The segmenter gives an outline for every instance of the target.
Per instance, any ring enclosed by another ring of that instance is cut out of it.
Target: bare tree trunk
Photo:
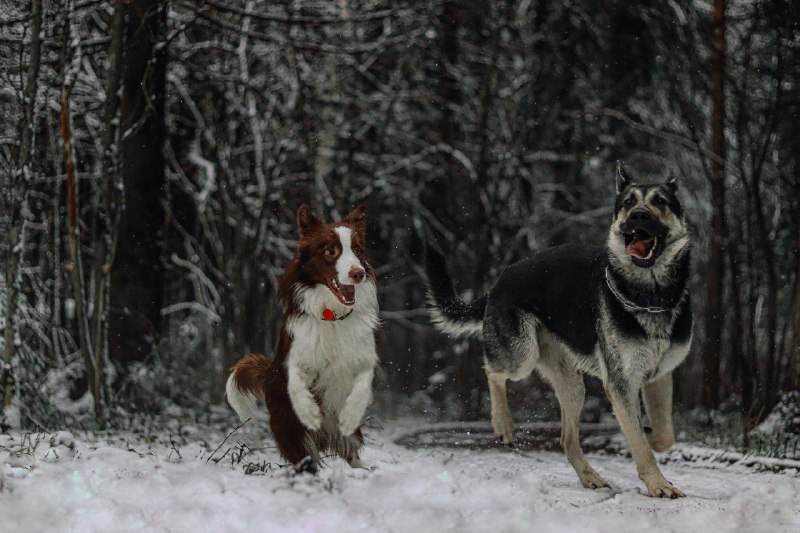
[[[785,387],[786,390],[800,390],[800,231],[796,237],[795,252],[795,259],[794,306],[793,335],[789,345],[788,364]]]
[[[740,276],[738,266],[735,246],[727,250],[729,274],[729,286],[732,310],[730,347],[731,353],[735,355],[734,367],[738,376],[732,376],[731,384],[739,382],[741,386],[741,414],[745,423],[749,419],[754,401],[753,395],[755,375],[746,346],[745,335],[744,311],[741,300],[741,285],[743,281]],[[742,233],[740,224],[730,224],[732,242],[742,242]],[[749,432],[751,428],[748,422],[742,425],[744,446],[748,446]]]
[[[705,319],[706,339],[705,347],[704,406],[709,409],[716,408],[719,403],[719,374],[721,351],[722,328],[724,323],[723,304],[723,279],[725,270],[724,261],[726,238],[725,211],[725,142],[724,138],[725,110],[724,78],[725,72],[725,0],[714,0],[714,30],[711,65],[713,109],[711,122],[711,151],[717,156],[712,160],[710,181],[711,189],[711,234],[709,238],[707,273],[707,299]]]
[[[96,232],[94,241],[97,247],[93,264],[94,294],[92,300],[94,304],[94,323],[92,332],[96,383],[92,383],[92,389],[103,393],[103,383],[106,374],[105,365],[108,358],[108,324],[110,299],[111,267],[114,260],[119,222],[124,198],[124,188],[119,171],[118,125],[119,121],[119,94],[123,48],[123,34],[126,6],[124,0],[117,0],[114,4],[114,11],[111,23],[111,45],[109,51],[107,71],[106,99],[104,113],[104,129],[102,139],[101,169],[100,183],[95,200],[97,211]]]
[[[439,49],[439,74],[441,111],[438,122],[439,137],[442,143],[453,145],[458,141],[460,132],[454,110],[462,101],[462,94],[455,75],[455,67],[458,61],[459,51],[458,31],[464,19],[466,7],[452,0],[448,0],[442,4],[438,22],[440,30]],[[482,350],[480,344],[474,341],[469,341],[467,352],[455,360],[455,391],[460,412],[459,417],[463,419],[476,419],[479,414],[477,407],[479,403],[473,394],[477,389],[476,377],[479,369]],[[445,171],[446,180],[454,186],[458,179],[463,177],[464,171],[455,167]],[[440,213],[446,213],[457,221],[460,213],[449,213],[447,207],[440,202],[446,196],[440,196],[435,210]],[[481,276],[480,272],[472,272],[471,283]],[[483,271],[482,266],[476,266],[475,271]]]
[[[7,193],[10,212],[8,242],[8,256],[5,275],[6,285],[6,319],[4,333],[5,362],[2,368],[0,384],[2,388],[2,413],[11,403],[14,395],[11,365],[15,357],[15,320],[19,291],[19,267],[23,252],[23,234],[25,227],[25,218],[27,211],[27,184],[30,174],[29,162],[31,157],[34,129],[35,105],[38,86],[38,79],[41,55],[42,5],[41,0],[32,0],[31,7],[30,49],[22,104],[24,108],[22,122],[20,126],[20,145],[12,185]]]
[[[63,48],[63,77],[61,91],[61,132],[64,145],[64,165],[67,183],[68,234],[70,254],[70,261],[69,269],[71,274],[73,294],[75,300],[76,318],[78,322],[80,351],[83,358],[94,403],[95,416],[100,426],[104,425],[104,413],[101,392],[98,385],[101,381],[93,352],[93,345],[88,320],[84,290],[82,261],[80,247],[77,187],[74,164],[69,101],[71,90],[80,67],[79,50],[73,50],[72,21],[74,2],[69,2],[66,9]]]
[[[778,281],[776,269],[776,252],[769,233],[767,215],[764,211],[764,203],[762,191],[762,180],[765,162],[769,153],[772,139],[779,120],[781,109],[783,77],[783,61],[779,53],[776,68],[774,106],[766,121],[766,125],[762,134],[763,142],[756,155],[752,159],[752,190],[756,227],[761,251],[766,268],[767,290],[765,307],[767,315],[766,348],[765,396],[764,400],[765,412],[769,413],[776,403],[780,389],[780,354],[777,349],[778,337]]]
[[[752,386],[751,395],[743,406],[745,417],[744,422],[747,429],[752,429],[755,425],[755,421],[763,409],[761,404],[763,387],[763,382],[758,362],[756,313],[757,273],[754,244],[752,240],[753,231],[752,224],[753,214],[752,203],[746,195],[745,204],[745,219],[744,232],[747,236],[746,251],[747,295],[747,341],[746,345],[748,377]]]
[[[767,282],[765,307],[767,315],[766,342],[766,366],[764,380],[764,392],[765,396],[762,401],[767,413],[774,405],[780,385],[777,373],[777,360],[776,347],[778,326],[777,325],[777,278],[775,268],[775,259],[764,216],[760,189],[759,176],[753,175],[753,200],[756,226],[766,272]]]
[[[460,11],[457,3],[451,0],[446,0],[442,6],[442,12],[439,22],[441,34],[439,45],[440,62],[439,66],[440,70],[439,74],[441,87],[441,112],[438,126],[440,141],[447,144],[452,143],[454,136],[453,128],[454,119],[452,106],[460,101],[460,93],[456,81],[447,69],[453,66],[457,60],[458,54],[458,30],[460,22]]]
[[[143,359],[151,352],[160,334],[163,282],[163,227],[165,215],[162,203],[165,180],[163,148],[166,132],[164,120],[166,49],[157,45],[165,30],[166,0],[132,0],[128,5],[128,20],[125,37],[126,43],[122,72],[124,89],[120,105],[122,176],[125,193],[125,202],[120,221],[115,259],[111,270],[109,348],[114,359],[124,364]]]

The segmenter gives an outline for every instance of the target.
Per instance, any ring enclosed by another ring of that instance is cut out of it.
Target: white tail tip
[[[242,422],[250,418],[257,418],[261,416],[263,412],[259,407],[259,399],[254,395],[248,392],[241,391],[236,385],[234,378],[234,373],[232,372],[229,377],[226,384],[226,393],[227,401],[235,411]]]

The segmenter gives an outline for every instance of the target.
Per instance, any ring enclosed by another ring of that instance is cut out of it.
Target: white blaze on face
[[[353,284],[353,281],[350,279],[349,274],[352,268],[365,269],[352,250],[352,228],[339,226],[334,229],[339,238],[342,248],[342,252],[336,262],[337,280],[340,284],[347,285]]]

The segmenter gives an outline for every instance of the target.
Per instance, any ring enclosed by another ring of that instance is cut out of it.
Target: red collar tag
[[[335,312],[329,308],[325,308],[322,315],[322,319],[326,321],[336,321],[343,320],[350,316],[353,312],[353,309],[351,309],[345,314],[341,316],[336,316]]]

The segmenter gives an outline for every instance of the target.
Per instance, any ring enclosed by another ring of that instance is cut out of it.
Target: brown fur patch
[[[231,368],[236,386],[240,391],[250,393],[262,399],[265,399],[266,393],[265,387],[271,364],[263,355],[253,354],[248,354],[235,363]]]

